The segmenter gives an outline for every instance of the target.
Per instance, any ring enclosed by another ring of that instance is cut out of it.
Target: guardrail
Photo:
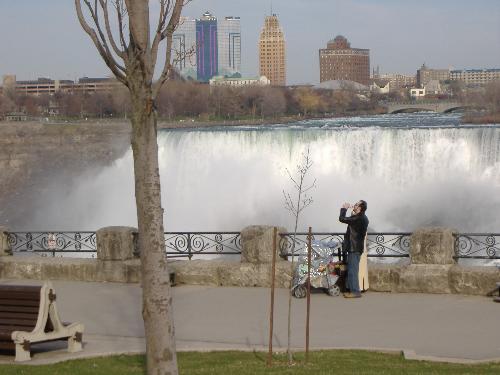
[[[95,258],[97,251],[97,239],[96,232],[83,232],[54,231],[50,232],[10,232],[7,237],[13,254],[26,254],[33,253],[42,256],[62,257],[66,256]],[[167,256],[171,258],[186,258],[191,259],[195,256],[224,255],[236,255],[241,254],[242,246],[240,232],[165,232],[164,236]],[[455,235],[455,259],[500,259],[500,233],[462,233]],[[409,257],[411,233],[380,232],[367,234],[367,250],[369,258],[405,258]],[[300,232],[295,235],[291,233],[282,233],[279,244],[280,254],[290,256],[297,256],[307,245],[308,232]],[[317,232],[312,234],[314,239],[325,242],[334,241],[342,242],[345,233],[333,232]],[[295,237],[295,246],[292,245]]]
[[[231,255],[241,254],[241,239],[240,232],[166,232],[164,234],[167,256],[173,258],[181,258],[186,257],[190,259],[196,255]]]
[[[64,256],[64,254],[85,254],[89,257],[95,257],[97,251],[96,236],[96,232],[74,232],[61,231],[57,232],[9,232],[8,239],[12,252],[21,254],[34,253],[44,257],[49,256],[55,257],[58,256]]]
[[[489,234],[481,233],[463,233],[455,235],[455,258],[460,259],[500,259],[500,233],[493,233]]]
[[[411,233],[379,232],[381,233],[367,233],[367,256],[373,258],[405,258],[409,257],[410,239]],[[281,234],[280,245],[280,254],[288,256],[297,256],[304,250],[307,245],[308,232],[302,232],[294,234],[292,233]],[[331,241],[342,242],[344,237],[344,233],[335,232],[331,233],[327,232],[317,232],[312,234],[312,240],[320,241],[326,243]]]

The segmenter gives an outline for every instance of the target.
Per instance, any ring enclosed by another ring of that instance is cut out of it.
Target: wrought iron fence
[[[368,233],[367,238],[367,247],[368,257],[380,258],[389,257],[395,258],[402,257],[409,257],[411,233],[386,233],[383,232],[379,233]]]
[[[297,256],[305,252],[308,245],[308,232],[297,232],[296,234],[292,233],[280,233],[279,248],[280,254],[283,256]],[[344,233],[339,233],[317,232],[312,234],[312,241],[320,241],[324,243],[328,243],[333,241],[341,243],[343,239]]]
[[[94,257],[97,251],[96,236],[96,232],[68,232],[63,231],[59,232],[9,232],[8,239],[12,252],[17,253],[34,253],[43,256],[61,257],[67,254],[74,254],[72,256],[77,256],[77,254],[86,254],[90,257]]]
[[[10,232],[7,237],[13,253],[22,254],[34,253],[43,256],[75,256],[96,257],[97,247],[96,232]],[[224,255],[240,255],[242,249],[240,232],[165,232],[164,236],[167,256],[173,258],[187,258],[191,259],[195,256]],[[500,233],[489,234],[483,233],[464,233],[455,235],[455,259],[500,259]],[[367,247],[368,257],[375,258],[402,258],[409,257],[410,241],[411,233],[367,233]],[[294,233],[281,233],[279,242],[280,254],[290,256],[296,256],[306,248],[308,232],[300,232],[295,235],[295,247],[293,247]],[[325,242],[335,241],[342,242],[345,233],[317,232],[313,234],[313,240]]]
[[[377,258],[400,258],[409,257],[410,239],[411,233],[387,233],[368,233],[367,238],[367,253],[368,257]],[[286,233],[280,234],[280,254],[288,256],[296,256],[305,250],[308,242],[307,237],[309,233],[303,232],[295,234],[295,247],[293,246],[294,240],[294,233]],[[333,241],[342,242],[344,237],[344,233],[312,232],[312,240],[320,241],[326,243]]]
[[[467,233],[455,235],[455,258],[462,259],[500,259],[500,233],[485,234],[483,233]]]
[[[241,254],[241,237],[240,232],[178,232],[167,232],[164,234],[167,256],[173,258],[179,258],[186,257],[190,259],[196,255],[220,255]]]

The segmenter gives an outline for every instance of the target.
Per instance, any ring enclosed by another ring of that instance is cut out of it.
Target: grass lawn
[[[274,364],[272,368],[266,368],[267,353],[238,352],[184,353],[178,354],[181,375],[223,375],[230,374],[243,375],[266,374],[312,374],[316,375],[331,374],[430,374],[500,374],[500,363],[495,363],[476,365],[464,365],[406,360],[401,355],[349,350],[336,350],[314,352],[310,353],[310,360],[308,364],[304,364],[304,354],[296,354],[296,364],[290,368],[286,364],[286,355],[282,354],[274,356]],[[14,365],[0,365],[0,375],[6,375],[105,375],[132,375],[145,374],[145,360],[143,356],[114,356],[112,357],[70,361],[54,365],[46,366]]]

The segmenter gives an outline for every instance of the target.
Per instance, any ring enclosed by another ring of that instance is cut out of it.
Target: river
[[[209,128],[182,130],[160,130],[158,137],[163,205],[165,209],[165,229],[169,231],[237,231],[248,225],[257,224],[280,225],[292,229],[292,217],[284,208],[283,190],[294,193],[285,169],[294,172],[303,152],[309,147],[314,164],[307,177],[311,183],[316,178],[316,188],[309,192],[314,201],[301,215],[299,229],[304,230],[311,225],[314,231],[341,231],[345,227],[338,223],[338,209],[342,203],[365,199],[368,204],[371,231],[410,231],[423,226],[446,226],[465,232],[500,232],[500,125],[488,126],[460,125],[460,114],[416,113],[313,120],[284,125]],[[40,196],[40,207],[26,220],[24,229],[39,230],[92,230],[111,225],[136,225],[131,150],[125,156],[104,169],[93,170],[64,186],[53,185]]]

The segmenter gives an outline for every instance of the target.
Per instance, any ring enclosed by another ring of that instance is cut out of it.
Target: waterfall
[[[500,127],[414,126],[411,120],[424,124],[450,118],[427,115],[405,115],[382,118],[395,119],[408,126],[386,126],[360,119],[327,121],[321,120],[268,128],[186,130],[160,131],[158,137],[163,206],[165,210],[165,228],[170,231],[184,231],[239,230],[250,224],[275,224],[291,228],[292,219],[284,207],[282,190],[294,192],[284,169],[294,172],[303,152],[309,147],[314,164],[308,177],[317,180],[317,188],[310,192],[315,202],[301,215],[299,227],[304,230],[311,225],[315,231],[342,231],[345,227],[338,223],[338,209],[343,202],[367,201],[371,231],[411,231],[418,227],[435,225],[452,227],[463,232],[500,232]],[[64,229],[94,229],[110,225],[136,225],[131,151],[111,167],[85,175],[63,196],[58,196],[56,205],[47,204],[43,210],[44,215],[35,215],[32,219],[37,228],[49,226]],[[81,202],[80,209],[63,210],[64,202]],[[338,126],[341,121],[360,124],[355,127]],[[51,203],[51,198],[45,197],[46,202]]]

